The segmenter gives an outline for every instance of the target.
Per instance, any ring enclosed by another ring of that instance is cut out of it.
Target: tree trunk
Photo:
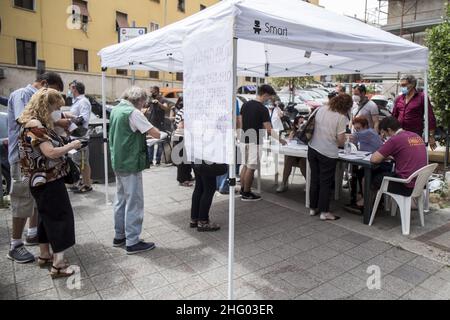
[[[450,146],[450,139],[449,135],[450,131],[450,124],[447,128],[446,137],[446,146],[444,160],[444,165],[445,171],[448,167],[449,154]]]

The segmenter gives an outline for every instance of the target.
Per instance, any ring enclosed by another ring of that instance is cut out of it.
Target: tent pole
[[[108,182],[108,150],[107,127],[106,119],[107,118],[106,111],[106,74],[107,68],[102,68],[102,107],[103,129],[103,136],[104,158],[104,170],[105,188],[104,186],[105,192],[105,201],[106,205],[109,205]]]
[[[233,38],[233,71],[232,118],[232,130],[230,130],[230,138],[232,142],[232,157],[229,169],[230,186],[229,195],[229,233],[228,268],[228,299],[233,301],[234,295],[233,277],[234,269],[234,243],[235,221],[235,199],[236,177],[236,139],[235,135],[236,129],[236,98],[237,76],[237,38]]]
[[[429,141],[429,114],[428,110],[429,106],[428,91],[428,73],[427,69],[424,73],[424,114],[425,120],[424,118],[425,130],[425,144],[427,148],[427,165],[429,162],[429,155],[428,151]],[[429,183],[427,183],[426,193],[425,198],[424,210],[425,212],[429,212],[429,197],[430,193],[429,188]]]

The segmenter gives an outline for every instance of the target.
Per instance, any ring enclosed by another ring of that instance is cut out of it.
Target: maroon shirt
[[[424,124],[424,92],[416,92],[412,99],[406,104],[406,95],[401,95],[396,98],[394,108],[392,114],[394,117],[398,119],[401,124],[403,129],[409,131],[416,133],[420,136],[423,136]],[[436,120],[435,116],[433,112],[431,103],[429,102],[428,108],[429,110],[429,130],[436,130]]]
[[[412,132],[406,131],[402,131],[392,137],[377,151],[386,158],[392,156],[395,161],[395,172],[398,177],[404,179],[408,178],[413,173],[427,165],[427,151],[424,142],[420,136]],[[415,183],[415,179],[407,185],[409,188],[413,188]]]

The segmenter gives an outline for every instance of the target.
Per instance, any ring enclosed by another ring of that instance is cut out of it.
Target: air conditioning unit
[[[5,70],[4,69],[0,69],[0,79],[5,79],[6,78],[5,75],[5,71],[4,73]]]

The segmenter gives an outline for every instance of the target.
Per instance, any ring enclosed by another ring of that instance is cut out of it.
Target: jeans
[[[333,184],[336,169],[337,159],[326,157],[310,147],[308,149],[308,160],[310,165],[311,173],[310,196],[310,209],[317,209],[322,213],[329,212],[330,202],[330,196]]]
[[[217,190],[221,193],[229,193],[229,182],[228,177],[229,179],[229,173],[227,172],[226,174],[217,177],[216,186],[216,190]],[[236,165],[236,175],[238,178],[240,171],[240,165]]]
[[[115,229],[115,239],[122,239],[126,238],[126,246],[132,246],[140,242],[139,237],[141,233],[144,214],[144,206],[143,185],[142,172],[133,174],[123,173],[116,173],[117,195],[114,209]]]
[[[150,163],[153,163],[154,155],[154,149],[156,145],[158,146],[156,154],[156,162],[160,164],[161,160],[162,153],[164,149],[164,142],[159,142],[154,145],[148,148]]]
[[[195,187],[192,198],[191,217],[192,221],[209,221],[209,213],[212,202],[216,189],[216,176],[210,176],[202,174],[194,169],[196,182]]]

